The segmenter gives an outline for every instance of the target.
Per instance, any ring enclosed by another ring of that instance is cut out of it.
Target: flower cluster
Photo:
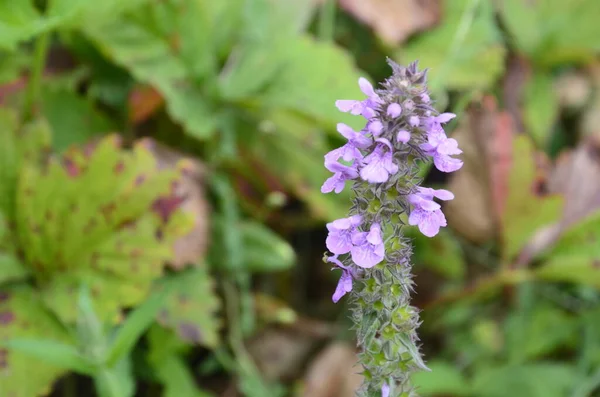
[[[325,167],[334,174],[325,181],[321,189],[322,193],[341,192],[349,180],[352,184],[353,203],[349,216],[327,224],[328,234],[326,245],[331,254],[326,260],[343,273],[333,296],[334,303],[353,290],[354,281],[362,281],[353,293],[355,305],[353,312],[366,382],[360,392],[362,396],[388,395],[392,397],[415,395],[407,375],[418,368],[426,369],[418,351],[416,329],[419,324],[417,310],[409,305],[412,283],[410,271],[411,243],[403,237],[402,228],[405,224],[417,226],[425,236],[434,237],[447,223],[440,204],[434,200],[451,200],[454,196],[450,191],[421,187],[417,177],[419,163],[430,161],[442,172],[454,172],[462,166],[462,161],[453,156],[461,153],[456,140],[446,136],[442,125],[456,116],[450,113],[439,114],[432,106],[426,85],[426,71],[418,71],[416,63],[404,68],[390,61],[394,74],[377,90],[364,78],[359,79],[360,90],[367,96],[364,100],[340,100],[335,103],[339,110],[364,117],[365,127],[358,132],[342,122],[336,128],[346,141],[343,146],[325,154]]]

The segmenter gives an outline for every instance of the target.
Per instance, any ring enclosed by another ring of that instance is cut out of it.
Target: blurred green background
[[[337,276],[322,261],[326,223],[347,213],[349,193],[322,195],[319,188],[330,173],[323,167],[323,154],[342,143],[334,127],[340,121],[360,129],[360,121],[336,110],[334,100],[362,98],[356,82],[361,75],[376,83],[389,75],[386,56],[404,65],[416,60],[430,70],[429,83],[439,110],[458,114],[447,130],[463,149],[464,168],[450,177],[425,168],[426,186],[447,187],[457,198],[444,207],[450,226],[432,240],[414,233],[416,285],[414,304],[422,309],[421,345],[432,372],[415,376],[421,396],[520,397],[600,397],[600,5],[599,0],[291,0],[0,0],[0,396],[219,397],[351,397],[360,381],[346,304],[330,302]]]

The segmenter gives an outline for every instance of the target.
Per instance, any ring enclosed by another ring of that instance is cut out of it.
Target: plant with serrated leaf
[[[59,157],[49,152],[50,132],[45,121],[36,121],[19,125],[17,116],[5,110],[0,115],[0,162],[0,190],[0,341],[24,337],[32,338],[49,337],[58,341],[69,341],[72,337],[63,331],[81,320],[77,305],[77,293],[82,285],[87,285],[96,301],[96,312],[102,324],[118,322],[122,309],[138,305],[144,301],[173,255],[174,240],[190,231],[192,219],[178,209],[178,199],[171,200],[175,204],[166,209],[159,206],[166,198],[173,197],[176,184],[187,166],[184,160],[177,168],[160,170],[150,148],[151,141],[140,141],[130,150],[122,150],[119,136],[109,136],[84,148],[73,147]],[[3,359],[0,371],[0,388],[19,397],[35,395],[47,387],[63,370],[41,363],[39,373],[45,376],[32,377],[26,388],[21,389],[22,377],[29,369],[21,352],[2,348]],[[206,326],[208,339],[203,342],[212,345],[216,344],[215,328]],[[210,316],[216,308],[214,301],[206,311]],[[208,317],[202,324],[211,323]]]

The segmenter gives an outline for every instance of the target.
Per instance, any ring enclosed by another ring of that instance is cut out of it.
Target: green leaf
[[[107,358],[107,365],[111,367],[121,360],[128,356],[139,339],[146,330],[152,323],[170,291],[169,289],[164,288],[156,291],[142,304],[129,314],[121,327],[117,330]]]
[[[435,239],[428,238],[415,230],[414,228],[410,228],[409,235],[413,240],[415,260],[415,263],[422,264],[442,275],[450,279],[462,279],[466,271],[466,264],[464,260],[462,250],[459,243],[453,235],[446,230],[442,230]]]
[[[577,378],[574,368],[566,365],[553,363],[530,363],[525,365],[486,368],[484,367],[475,374],[472,385],[472,394],[479,397],[504,397],[508,396],[515,397],[565,397]]]
[[[86,360],[78,351],[75,347],[55,341],[42,339],[28,339],[14,338],[0,344],[12,351],[22,352],[29,356],[33,359],[34,357],[52,365],[87,375],[93,375],[95,370],[91,363]]]
[[[313,123],[292,113],[284,111],[276,111],[265,117],[263,124],[268,125],[268,129],[254,137],[247,134],[246,142],[241,145],[249,151],[255,161],[273,176],[298,198],[307,203],[313,219],[326,220],[331,220],[344,217],[349,206],[350,199],[349,186],[340,194],[324,194],[319,191],[324,181],[332,175],[323,165],[323,155],[329,151],[323,130]],[[259,177],[264,177],[264,172],[261,168]]]
[[[549,141],[552,131],[553,126],[557,118],[559,109],[558,102],[553,85],[553,79],[551,75],[541,72],[537,72],[532,75],[525,88],[525,94],[523,108],[523,116],[525,125],[529,133],[537,144],[545,148]]]
[[[560,218],[563,200],[558,196],[543,197],[536,195],[535,190],[536,171],[533,146],[530,139],[525,136],[517,136],[513,142],[512,162],[508,177],[508,193],[501,218],[503,245],[503,256],[506,262],[514,257],[532,237],[534,232],[540,227],[552,223]]]
[[[560,0],[540,0],[533,2],[529,2],[521,0],[502,0],[501,5],[501,15],[519,50],[532,57],[534,61],[544,66],[552,66],[564,63],[586,63],[594,59],[600,48],[600,44],[597,39],[600,35],[600,27],[597,22],[596,16],[600,14],[600,3],[594,0],[577,0],[568,2]]]
[[[203,391],[198,388],[193,375],[180,353],[185,347],[177,337],[171,332],[159,327],[152,327],[148,334],[149,348],[147,356],[148,361],[160,383],[164,386],[164,397],[210,397],[213,395]]]
[[[268,85],[262,94],[256,99],[262,106],[273,109],[288,109],[305,115],[325,125],[328,129],[333,131],[336,123],[343,122],[358,129],[364,128],[364,120],[358,117],[342,113],[334,106],[337,99],[360,99],[365,96],[360,91],[357,84],[360,74],[350,54],[344,50],[330,43],[319,42],[312,38],[305,36],[287,42],[285,47],[280,49],[283,62],[281,69]]]
[[[39,297],[31,288],[23,286],[16,287],[5,287],[0,289],[0,345],[10,340],[52,340],[54,344],[72,343],[63,329],[44,307]],[[78,367],[80,362],[68,347],[69,353],[67,359],[64,354],[60,366],[34,358],[29,354],[16,350],[7,350],[4,346],[0,346],[0,388],[3,395],[19,397],[28,397],[38,395],[48,391],[55,380],[66,372],[66,367]],[[61,359],[55,348],[48,356],[52,355],[55,363]],[[33,348],[36,342],[24,348]],[[43,350],[38,354],[47,354]]]
[[[101,141],[92,152],[74,148],[61,159],[53,159],[46,171],[27,165],[22,169],[17,197],[17,230],[20,244],[27,247],[24,254],[27,265],[36,270],[45,303],[65,322],[74,322],[76,318],[76,293],[82,283],[88,285],[97,304],[96,310],[101,321],[116,321],[120,308],[132,306],[144,299],[150,289],[152,282],[162,274],[164,264],[173,256],[172,247],[174,240],[188,231],[192,225],[190,217],[178,211],[171,215],[166,223],[151,211],[152,204],[159,198],[170,194],[172,184],[178,179],[179,171],[172,169],[158,171],[156,160],[143,142],[137,143],[131,152],[121,150],[116,137],[112,136]]]
[[[544,264],[536,270],[536,275],[543,279],[555,281],[567,281],[600,287],[600,246],[598,242],[600,227],[600,211],[587,216],[584,220],[573,225],[563,233],[552,249],[544,255]]]
[[[487,1],[456,0],[444,2],[443,20],[441,25],[429,32],[421,34],[397,52],[395,58],[405,64],[418,60],[421,67],[430,68],[431,72],[429,81],[431,88],[435,90],[442,86],[447,89],[466,90],[489,88],[501,74],[503,70],[505,49],[502,43],[501,35],[495,23],[492,3]]]
[[[286,241],[262,224],[255,222],[245,222],[239,225],[245,247],[245,261],[247,269],[252,272],[272,272],[285,270],[290,268],[295,263],[295,254],[291,246]]]
[[[45,115],[53,131],[53,147],[56,151],[61,152],[73,144],[82,144],[103,133],[109,133],[116,129],[113,123],[96,109],[91,102],[77,95],[73,92],[64,89],[44,90],[42,97],[42,107]]]
[[[199,139],[210,138],[216,127],[216,121],[206,90],[198,83],[212,68],[211,61],[203,61],[211,58],[213,49],[207,44],[206,40],[196,43],[185,41],[198,37],[210,37],[210,25],[199,22],[207,18],[199,2],[170,1],[154,2],[148,6],[119,18],[114,18],[103,24],[88,27],[84,31],[106,56],[130,71],[136,79],[154,86],[165,98],[168,112],[177,121],[181,123],[189,134]],[[192,52],[192,44],[197,45]]]
[[[183,271],[164,280],[162,286],[174,292],[168,296],[167,300],[159,314],[158,319],[160,324],[172,330],[184,341],[201,345],[212,348],[216,347],[219,342],[219,332],[220,322],[216,316],[220,303],[214,291],[214,284],[205,265],[199,266]]]
[[[519,312],[511,314],[505,323],[506,349],[510,362],[519,363],[551,353],[568,344],[576,333],[576,319],[564,313],[560,310],[547,306],[536,307],[530,312],[521,313]]]
[[[433,361],[428,364],[432,372],[427,372],[423,371],[415,373],[412,377],[413,382],[418,389],[418,393],[424,397],[429,396],[443,395],[464,396],[470,394],[469,384],[456,366],[442,361]]]
[[[11,281],[19,281],[23,279],[28,277],[30,274],[29,270],[21,263],[15,255],[7,253],[0,252],[0,284],[5,283]]]
[[[314,5],[305,1],[297,1],[249,0],[244,2],[240,31],[240,41],[228,59],[227,66],[221,75],[219,83],[222,97],[230,100],[250,98],[275,79],[277,75],[286,66],[287,60],[286,49],[297,39],[307,23]]]

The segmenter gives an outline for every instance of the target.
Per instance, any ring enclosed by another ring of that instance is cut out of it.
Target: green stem
[[[318,25],[318,36],[321,41],[332,41],[334,37],[335,25],[335,19],[336,9],[335,0],[325,0],[320,10]]]
[[[33,116],[36,104],[39,102],[41,89],[41,82],[46,62],[46,59],[50,42],[50,32],[44,32],[36,39],[32,64],[24,105],[24,111],[25,119],[29,119]]]
[[[122,397],[122,394],[120,390],[119,381],[110,370],[106,369],[101,369],[98,374],[95,378],[96,391],[99,397]]]

